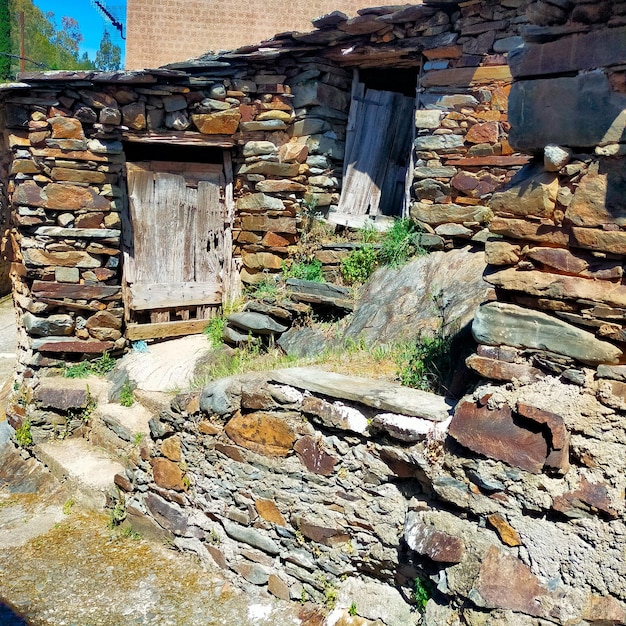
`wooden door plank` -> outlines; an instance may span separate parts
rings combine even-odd
[[[223,265],[223,245],[225,221],[224,208],[220,200],[220,190],[218,185],[202,180],[198,185],[197,196],[195,254],[195,279],[199,281],[205,281],[212,277],[219,276]]]
[[[214,305],[221,305],[221,285],[215,280],[211,282],[152,283],[138,283],[130,286],[130,295],[129,304],[130,308],[136,311],[163,308],[172,308],[180,306],[195,306],[207,304]]]
[[[180,321],[146,324],[131,324],[127,325],[125,335],[128,340],[133,341],[151,339],[157,339],[203,333],[208,323],[207,319],[199,320]]]

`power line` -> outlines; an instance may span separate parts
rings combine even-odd
[[[124,25],[121,21],[117,20],[107,7],[105,3],[101,0],[91,0],[93,6],[102,13],[104,17],[105,17],[120,34],[122,40],[125,40],[126,38],[124,34]]]

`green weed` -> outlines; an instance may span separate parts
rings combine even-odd
[[[381,248],[379,252],[379,260],[381,264],[393,267],[398,267],[404,264],[412,257],[425,254],[426,252],[419,244],[419,238],[421,233],[413,221],[408,218],[403,218],[395,221],[392,227],[384,235],[381,242]]]
[[[330,581],[325,581],[324,586],[324,605],[328,610],[332,610],[335,606],[337,601],[338,593],[337,589]]]
[[[275,281],[269,280],[266,279],[256,284],[249,287],[247,293],[251,298],[256,298],[260,299],[266,297],[275,297],[278,293],[279,289]]]
[[[110,356],[108,352],[104,352],[101,357],[100,357],[91,363],[91,370],[95,375],[100,376],[105,376],[113,370],[116,364],[116,359]]]
[[[142,537],[140,533],[134,530],[129,526],[124,526],[120,531],[119,535],[123,538],[130,539],[134,541],[140,540]]]
[[[109,511],[109,519],[107,524],[108,530],[113,530],[119,526],[123,522],[126,517],[126,511],[123,503],[121,499],[116,501],[114,508]]]
[[[132,407],[135,401],[133,388],[131,383],[129,379],[126,379],[120,391],[119,399],[119,403],[124,407]]]
[[[138,432],[134,434],[133,443],[136,446],[140,444],[144,437],[144,433]]]
[[[71,498],[65,502],[63,506],[62,511],[64,515],[68,515],[70,514],[72,509],[75,504],[75,500]]]
[[[425,611],[428,600],[432,597],[433,587],[431,582],[429,579],[422,577],[417,577],[414,582],[413,599],[420,613],[424,613]]]
[[[374,243],[380,240],[381,236],[379,232],[376,229],[372,221],[367,220],[359,230],[358,233],[362,243]]]
[[[347,284],[361,284],[365,282],[375,270],[378,263],[378,251],[369,243],[350,252],[341,262],[341,274]]]
[[[432,336],[422,334],[414,342],[406,344],[398,356],[396,362],[399,368],[398,375],[401,384],[411,387],[444,395],[448,392],[447,386],[455,364],[455,358],[452,352],[452,346],[457,329],[455,322],[448,322],[446,318],[446,306],[443,302],[441,291],[431,295],[432,300],[436,307],[440,322],[438,328]]]
[[[204,334],[208,337],[213,347],[219,347],[223,342],[223,334],[227,321],[225,316],[218,316],[211,319],[204,330]]]
[[[108,352],[104,352],[99,358],[92,361],[83,361],[66,367],[64,371],[64,377],[69,378],[85,378],[92,374],[104,377],[111,371],[112,371],[116,364],[116,359],[110,356]]]
[[[84,378],[88,377],[91,373],[91,363],[87,361],[82,361],[82,362],[66,367],[64,371],[64,377],[69,378]]]
[[[15,439],[17,443],[20,447],[27,447],[33,445],[33,439],[31,431],[31,425],[29,420],[25,420],[15,431]]]
[[[357,606],[355,602],[352,602],[348,610],[349,615],[353,617],[357,615]]]
[[[293,278],[323,283],[325,281],[322,270],[322,263],[317,259],[310,260],[296,261],[289,263],[283,263],[283,278]]]

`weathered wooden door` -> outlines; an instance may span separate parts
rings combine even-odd
[[[390,91],[365,90],[363,83],[358,83],[353,91],[348,132],[346,144],[345,169],[341,196],[338,208],[338,213],[354,215],[397,215],[401,213],[405,192],[406,172],[411,150],[414,99]]]
[[[131,340],[171,337],[202,332],[209,320],[220,311],[231,265],[232,249],[232,212],[229,208],[227,189],[229,182],[223,165],[151,161],[127,164],[128,212],[125,228],[124,279],[124,296],[127,327],[126,337]]]

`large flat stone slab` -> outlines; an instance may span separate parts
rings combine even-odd
[[[477,309],[472,327],[473,334],[477,342],[488,345],[505,345],[514,347],[546,350],[574,358],[584,363],[595,364],[604,363],[608,364],[617,362],[622,353],[620,349],[610,343],[598,340],[592,333],[583,330],[541,312],[529,310],[518,306],[506,303],[488,303]]]
[[[549,144],[577,147],[592,147],[620,142],[624,136],[625,124],[626,95],[612,91],[607,76],[600,72],[596,71],[569,77],[517,81],[513,84],[509,99],[510,144],[518,151],[533,152],[539,151]]]
[[[517,79],[524,77],[570,73],[582,70],[592,70],[596,68],[622,64],[626,62],[626,27],[597,30],[587,33],[574,34],[568,37],[561,37],[552,42],[532,43],[526,42],[523,48],[519,48],[510,54],[508,58],[511,73]]]
[[[144,352],[133,351],[121,360],[116,369],[122,369],[128,378],[133,381],[139,390],[161,392],[187,388],[193,381],[198,363],[211,352],[211,344],[204,335],[193,335],[174,340],[152,345]]]
[[[452,405],[440,396],[400,385],[367,378],[353,377],[313,368],[294,368],[273,371],[270,380],[308,391],[340,399],[355,401],[377,409],[418,417],[438,422],[446,420],[449,416]]]

